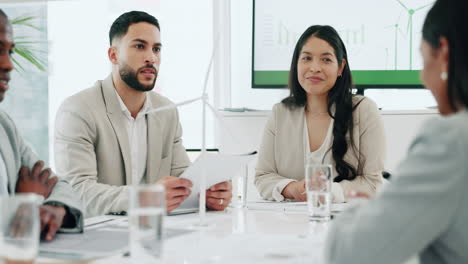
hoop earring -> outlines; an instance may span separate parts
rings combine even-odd
[[[441,80],[445,81],[449,78],[448,77],[447,71],[446,73],[445,71],[441,73],[440,76]]]

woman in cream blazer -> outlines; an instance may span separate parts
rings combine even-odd
[[[312,26],[306,30],[298,41],[294,53],[290,71],[289,84],[291,95],[275,105],[265,128],[256,169],[255,185],[264,199],[280,201],[287,199],[302,201],[306,200],[304,179],[306,159],[312,157],[319,163],[332,164],[334,169],[333,174],[332,193],[334,202],[345,202],[349,191],[359,191],[372,196],[382,182],[382,174],[384,163],[385,144],[383,126],[376,104],[368,98],[351,94],[352,83],[350,70],[347,60],[346,50],[336,31],[331,26]]]

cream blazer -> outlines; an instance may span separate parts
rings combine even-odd
[[[281,103],[277,103],[273,108],[271,116],[267,122],[259,152],[259,156],[256,169],[255,184],[261,196],[268,200],[280,200],[285,197],[274,195],[276,187],[276,193],[281,193],[285,186],[293,180],[299,181],[305,178],[305,156],[304,145],[305,131],[304,127],[305,113],[303,106],[291,110]],[[357,168],[358,176],[352,181],[344,180],[339,183],[343,191],[344,196],[334,198],[334,202],[346,202],[346,194],[353,190],[373,195],[383,180],[382,173],[384,167],[385,147],[384,129],[378,108],[373,101],[362,96],[354,96],[353,103],[362,102],[358,105],[353,114],[354,129],[352,137],[356,146],[356,152],[350,146],[344,157],[345,161]],[[332,176],[337,177],[335,168]],[[331,155],[331,149],[326,155]]]
[[[119,213],[128,209],[129,199],[128,186],[131,182],[131,163],[130,150],[125,122],[111,76],[102,81],[97,81],[94,86],[70,97],[65,100],[59,109],[56,117],[54,151],[57,173],[67,179],[86,204],[87,217],[111,213]],[[143,180],[148,183],[153,183],[165,175],[178,176],[189,166],[190,162],[181,140],[182,132],[177,109],[146,114],[148,134],[148,149],[146,174]],[[154,92],[147,92],[153,108],[172,104],[168,99]]]

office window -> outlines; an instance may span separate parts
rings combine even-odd
[[[0,108],[9,114],[14,121],[20,133],[38,155],[45,161],[49,161],[49,143],[47,139],[48,131],[48,78],[46,70],[47,68],[47,36],[48,32],[47,23],[47,5],[44,3],[7,3],[0,6],[7,15],[11,21],[24,21],[13,24],[14,34],[14,39],[17,44],[17,48],[21,50],[13,55],[13,59],[17,61],[16,68],[11,74],[10,88],[7,92],[5,97],[2,103],[0,103]],[[20,55],[22,50],[34,54],[41,64],[45,69],[42,71]]]

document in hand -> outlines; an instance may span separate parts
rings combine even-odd
[[[209,153],[200,156],[180,177],[188,179],[193,182],[192,192],[190,196],[181,204],[180,209],[187,209],[189,208],[198,209],[199,203],[200,178],[203,172],[206,176],[206,188],[208,189],[215,184],[230,180],[239,174],[252,160],[256,153],[256,152],[240,155],[219,154]]]

